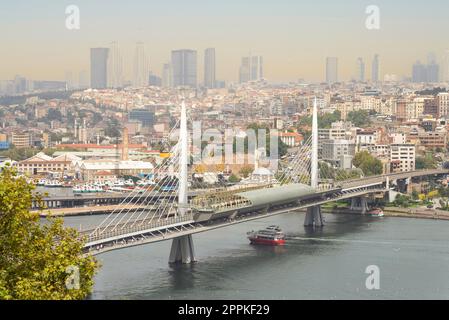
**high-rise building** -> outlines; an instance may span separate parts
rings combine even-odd
[[[216,72],[215,53],[215,49],[213,48],[209,48],[205,50],[204,63],[204,86],[207,88],[215,88],[216,82]]]
[[[449,82],[449,49],[445,51],[444,58],[444,64],[442,72],[442,80],[448,82]]]
[[[363,58],[359,57],[357,60],[357,71],[356,80],[360,82],[364,82],[365,80],[365,64],[363,60]]]
[[[172,69],[170,64],[168,63],[164,64],[163,63],[162,76],[162,86],[165,87],[172,87]]]
[[[103,89],[107,87],[107,69],[109,50],[108,48],[91,48],[90,53],[90,61],[91,87],[95,89]]]
[[[263,79],[263,56],[250,56],[248,57],[243,57],[241,63],[239,74],[239,79],[240,83],[251,81],[255,81]]]
[[[376,54],[373,59],[372,64],[372,71],[371,78],[372,82],[376,83],[379,82],[380,76],[380,65],[379,56],[380,55]]]
[[[419,83],[423,83],[430,82],[434,83],[439,82],[440,78],[439,73],[439,65],[434,62],[433,61],[426,65],[422,64],[419,60],[413,65],[412,72],[412,82]]]
[[[327,57],[326,62],[326,81],[328,84],[332,84],[338,82],[338,58],[336,57]]]
[[[65,74],[65,79],[67,91],[68,90],[75,88],[76,86],[74,82],[73,75],[71,71],[66,71]]]
[[[86,70],[83,70],[79,72],[78,87],[84,89],[90,87],[88,73]]]
[[[162,81],[160,77],[151,73],[151,71],[150,70],[149,80],[148,82],[150,86],[155,86],[160,87],[162,83]]]
[[[194,50],[183,49],[181,50],[175,50],[171,52],[171,56],[172,80],[172,84],[174,87],[183,86],[197,87],[197,52]]]
[[[139,42],[135,44],[136,46],[134,58],[134,65],[133,82],[133,86],[138,87],[147,86],[149,77],[149,66],[148,59],[145,53],[144,44],[145,43]]]
[[[123,64],[122,59],[119,48],[117,42],[112,42],[109,49],[108,68],[108,87],[115,88],[121,87],[123,84]]]

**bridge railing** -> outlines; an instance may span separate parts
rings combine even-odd
[[[100,230],[98,230],[94,233],[89,234],[87,238],[87,243],[96,241],[115,237],[123,235],[131,234],[137,232],[155,229],[159,229],[164,228],[168,226],[180,223],[192,221],[194,217],[190,213],[183,216],[172,217],[154,222],[148,224],[144,222],[136,226],[128,227],[118,228],[112,231],[107,231],[103,232]]]

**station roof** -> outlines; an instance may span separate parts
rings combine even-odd
[[[263,205],[271,203],[275,203],[281,200],[283,201],[289,199],[293,200],[303,196],[309,195],[315,193],[315,190],[311,187],[307,185],[303,184],[290,184],[287,185],[276,187],[260,189],[239,193],[235,194],[250,201],[253,206]]]

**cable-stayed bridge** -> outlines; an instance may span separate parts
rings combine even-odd
[[[177,262],[188,263],[195,260],[195,256],[192,235],[198,233],[249,221],[287,213],[301,209],[307,209],[304,225],[308,227],[322,227],[324,223],[320,205],[338,200],[351,199],[353,207],[364,213],[367,209],[367,195],[384,193],[390,190],[390,185],[396,181],[404,180],[416,177],[448,174],[449,170],[442,169],[391,174],[371,177],[350,179],[347,173],[328,169],[318,162],[318,127],[316,102],[313,109],[312,135],[299,149],[293,158],[277,174],[275,181],[229,187],[200,194],[188,201],[188,139],[186,106],[182,101],[181,110],[181,118],[179,122],[179,141],[172,149],[171,156],[156,167],[154,173],[159,182],[158,188],[146,191],[144,195],[132,193],[122,201],[122,206],[111,213],[94,229],[82,232],[86,236],[85,251],[89,254],[99,254],[108,251],[173,239],[169,261],[173,263]],[[135,197],[140,197],[139,203],[133,201]]]

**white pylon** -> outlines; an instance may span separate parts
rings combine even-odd
[[[311,166],[311,187],[317,189],[318,187],[318,169],[319,171],[318,162],[318,119],[317,100],[315,96],[313,107],[312,124],[312,143]]]
[[[188,200],[187,190],[188,188],[188,142],[187,119],[185,102],[186,101],[182,100],[181,107],[180,134],[179,140],[181,144],[179,162],[179,189],[178,204],[179,212],[180,216],[184,216],[187,210]]]

